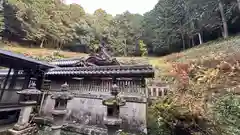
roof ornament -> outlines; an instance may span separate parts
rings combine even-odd
[[[91,63],[98,66],[102,66],[115,65],[120,65],[120,63],[115,59],[117,58],[113,58],[108,54],[107,49],[107,47],[105,41],[101,40],[101,42],[98,49],[97,54],[93,54],[89,56],[86,60],[87,63]]]

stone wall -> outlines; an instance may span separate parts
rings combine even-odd
[[[103,119],[107,114],[107,107],[102,105],[102,98],[99,96],[89,94],[88,97],[87,97],[83,95],[74,95],[76,96],[73,100],[69,101],[68,106],[67,104],[68,113],[65,119],[66,123],[67,122],[85,125],[97,125],[101,127],[105,127],[103,123]],[[147,105],[146,100],[145,98],[137,97],[126,97],[127,102],[126,105],[120,108],[120,116],[123,120],[121,127],[122,128],[127,130],[130,131],[146,133],[146,117]],[[51,112],[54,106],[55,101],[50,98],[50,96],[47,96],[46,100],[44,102],[42,110],[43,111],[43,115],[50,117],[51,117]]]

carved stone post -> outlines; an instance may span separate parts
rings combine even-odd
[[[63,126],[64,122],[64,116],[66,115],[67,111],[67,104],[69,99],[70,101],[73,97],[70,93],[69,95],[68,89],[69,91],[69,85],[66,83],[61,86],[61,91],[52,95],[51,98],[55,100],[55,104],[54,109],[52,112],[52,117],[53,115],[54,122],[52,126],[52,135],[60,135],[62,126]]]
[[[37,132],[36,128],[37,128],[35,124],[31,125],[30,124],[29,119],[30,121],[30,117],[32,110],[33,106],[37,104],[37,96],[41,94],[42,93],[41,91],[36,89],[36,85],[33,81],[31,85],[30,83],[30,88],[22,90],[17,92],[20,96],[20,100],[19,104],[24,105],[24,106],[21,110],[20,115],[18,121],[16,125],[14,125],[13,129],[10,129],[9,132],[14,135],[23,135],[27,134],[29,135],[35,132]]]

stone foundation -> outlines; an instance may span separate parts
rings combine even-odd
[[[9,134],[14,135],[33,135],[37,133],[38,131],[38,129],[36,125],[29,125],[28,127],[24,127],[23,129],[16,130],[18,129],[10,129],[8,130]]]
[[[68,124],[68,126],[65,126],[63,129],[63,131],[73,132],[81,134],[90,135],[108,135],[108,130],[105,128],[103,128],[95,126],[91,126],[76,124]]]

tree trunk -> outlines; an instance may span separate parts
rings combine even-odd
[[[196,46],[195,45],[194,36],[191,38],[192,42],[192,47]]]
[[[200,46],[203,42],[203,41],[201,33],[199,32],[198,34],[199,42]]]
[[[185,44],[184,34],[182,32],[181,34],[183,47],[183,51],[184,50],[186,49]]]
[[[127,54],[127,49],[126,38],[124,41],[124,55],[126,58]]]
[[[237,3],[239,11],[240,13],[240,0],[237,0]]]
[[[188,46],[185,48],[191,48],[191,38],[189,36],[188,41]]]
[[[138,37],[135,41],[135,54],[136,56],[140,56],[141,52],[140,51],[140,47]]]
[[[43,48],[44,39],[42,39],[42,41],[40,45],[40,48]]]
[[[223,4],[221,0],[219,0],[219,8],[221,15],[223,26],[223,37],[226,38],[228,37],[228,28],[227,21],[225,16]]]

